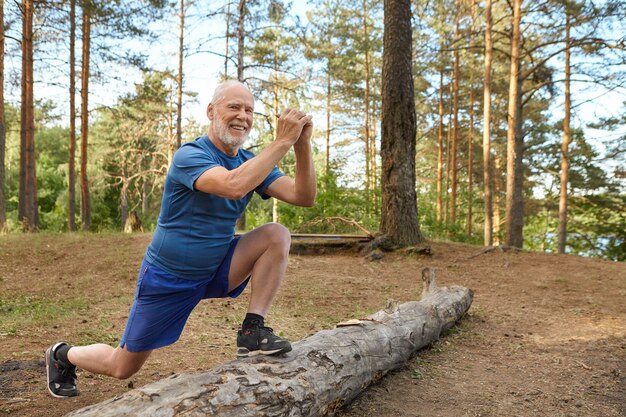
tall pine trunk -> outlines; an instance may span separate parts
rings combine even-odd
[[[331,95],[332,91],[331,80],[331,63],[329,57],[327,63],[326,86],[326,120],[325,143],[325,175],[327,179],[330,173],[330,145],[331,123]]]
[[[522,161],[519,152],[518,137],[521,133],[518,128],[520,122],[519,105],[521,101],[520,92],[520,41],[521,7],[522,0],[513,0],[513,7],[512,31],[511,40],[511,55],[509,85],[507,128],[507,173],[506,196],[506,241],[507,245],[521,248],[523,243],[520,223],[523,227],[523,212],[520,212],[517,199],[519,193],[516,188],[520,183],[518,164]]]
[[[278,74],[277,61],[278,60],[274,59],[273,101],[272,103],[273,125],[273,137],[274,141],[276,140],[277,128],[279,109],[279,99],[278,82],[277,78]],[[278,199],[272,198],[272,222],[278,222],[279,218],[278,205]]]
[[[380,239],[386,246],[404,246],[418,243],[423,240],[420,230],[417,209],[415,161],[416,149],[416,121],[412,69],[412,45],[411,4],[410,0],[384,0],[384,45],[382,79],[382,131],[381,148],[382,170],[381,181],[382,197]]]
[[[456,222],[457,197],[458,189],[458,165],[457,161],[458,151],[459,121],[458,112],[459,114],[459,88],[460,66],[460,59],[459,46],[460,36],[459,32],[460,20],[460,13],[457,9],[455,28],[455,45],[453,75],[454,80],[453,105],[454,120],[452,144],[451,155],[451,173],[452,177],[451,182],[450,221],[454,225]]]
[[[238,41],[237,62],[237,80],[243,83],[244,79],[244,45],[245,35],[244,30],[245,8],[246,0],[240,0],[238,8],[239,13],[238,20],[237,37]]]
[[[451,102],[449,105],[447,131],[447,140],[445,149],[446,157],[446,164],[445,162],[446,170],[445,193],[445,202],[444,221],[446,225],[449,223],[450,215],[450,194],[451,184],[450,186],[451,178],[451,145],[453,126],[453,106]],[[453,80],[451,79],[449,83],[449,100],[453,101]]]
[[[436,187],[437,191],[436,204],[436,218],[438,223],[442,222],[443,194],[443,161],[444,151],[443,147],[444,143],[443,141],[444,129],[444,110],[443,101],[444,97],[443,93],[444,83],[443,85],[444,74],[443,63],[440,72],[439,95],[438,112],[439,116],[438,135],[438,145],[437,168],[437,182]],[[443,41],[440,46],[441,50],[443,50]],[[443,62],[443,56],[441,58]]]
[[[18,220],[22,223],[23,231],[36,231],[38,226],[38,211],[34,128],[34,106],[33,83],[33,26],[34,4],[32,0],[23,0],[21,4],[23,21],[22,32],[22,61],[21,100],[21,136],[20,159],[20,189],[18,209]]]
[[[373,116],[376,114],[375,103],[373,103],[371,110],[370,122],[371,126],[370,131],[370,156],[371,160],[370,164],[371,174],[371,184],[372,194],[371,198],[372,212],[377,213],[378,211],[377,185],[378,169],[376,155],[377,157],[376,138],[376,118]]]
[[[81,80],[81,141],[80,145],[81,155],[80,181],[81,187],[81,214],[82,230],[89,230],[91,226],[91,210],[89,186],[87,171],[88,161],[88,129],[89,125],[88,102],[88,91],[90,71],[90,33],[91,29],[90,12],[91,4],[90,0],[83,0],[82,37],[82,57]]]
[[[565,253],[567,237],[568,205],[568,195],[569,169],[570,165],[569,156],[569,146],[571,142],[570,124],[571,114],[571,104],[570,81],[571,74],[570,61],[570,15],[568,10],[566,10],[565,65],[565,96],[563,128],[562,155],[561,167],[560,184],[559,213],[558,238],[558,253],[561,254]]]
[[[5,185],[5,162],[6,136],[5,116],[4,97],[4,66],[5,44],[4,17],[4,1],[0,1],[0,234],[7,233],[6,208]]]
[[[76,231],[76,169],[75,165],[76,147],[76,111],[75,102],[76,86],[75,63],[76,20],[76,0],[70,0],[70,37],[69,80],[69,112],[70,122],[68,150],[68,225],[69,231]]]
[[[493,47],[492,38],[492,0],[486,0],[486,8],[485,12],[486,16],[485,41],[484,78],[483,96],[484,104],[483,109],[484,113],[483,118],[483,124],[484,128],[483,133],[483,172],[484,214],[485,218],[484,223],[484,246],[492,246],[492,224],[493,218],[492,199],[491,184],[492,180],[490,167],[491,137],[491,79],[492,51]]]
[[[232,2],[229,0],[227,2],[226,20],[225,39],[224,69],[224,80],[228,80],[228,72],[229,50],[230,30],[231,10],[230,12]]]
[[[502,223],[500,210],[501,206],[502,184],[501,178],[503,166],[502,161],[502,157],[499,150],[497,150],[494,159],[494,167],[493,176],[494,180],[493,219],[493,245],[500,246],[501,227]]]
[[[371,202],[373,190],[371,182],[371,158],[370,127],[370,60],[368,32],[367,11],[367,4],[366,0],[362,0],[363,13],[362,18],[363,30],[363,34],[366,44],[364,58],[365,83],[364,96],[364,118],[363,122],[364,126],[364,135],[365,167],[365,183],[366,199],[367,203],[366,210],[367,214],[371,212]]]
[[[469,118],[468,141],[468,166],[467,170],[468,180],[468,205],[466,225],[466,233],[471,236],[473,231],[473,158],[474,114],[474,105],[475,95],[473,81],[474,83],[474,74],[472,70],[470,74],[470,81],[469,85],[470,89],[469,106]],[[471,0],[471,13],[470,46],[470,50],[473,50],[474,44],[475,16],[475,8],[476,4],[474,0]]]
[[[182,141],[182,106],[183,84],[183,69],[184,47],[184,38],[185,16],[185,9],[184,0],[180,0],[179,30],[178,72],[177,75],[177,106],[176,129],[176,149],[180,148]]]
[[[244,83],[244,49],[245,35],[244,31],[245,7],[245,0],[240,0],[238,8],[239,14],[238,18],[237,37],[238,42],[237,59],[237,80]],[[236,230],[246,230],[246,212],[244,211],[236,222]],[[273,211],[277,209],[275,199],[273,199]],[[276,210],[276,214],[273,213],[273,217],[278,215]]]

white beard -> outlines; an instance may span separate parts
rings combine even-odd
[[[231,149],[238,149],[244,144],[247,139],[249,135],[249,130],[244,135],[240,137],[236,137],[232,135],[229,131],[229,126],[224,122],[222,118],[218,116],[211,122],[214,123],[214,128],[217,133],[217,139],[219,140]]]

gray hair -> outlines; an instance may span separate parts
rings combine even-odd
[[[249,88],[243,83],[237,80],[227,80],[218,85],[214,91],[212,99],[210,104],[215,104],[223,98],[223,90],[229,87],[237,85],[242,86],[252,94]]]

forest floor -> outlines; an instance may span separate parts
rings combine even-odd
[[[339,412],[340,417],[495,416],[626,416],[626,264],[576,257],[527,252],[495,251],[480,254],[481,247],[431,241],[432,256],[388,254],[381,260],[372,263],[355,254],[291,255],[286,279],[267,323],[294,341],[350,318],[359,318],[383,308],[388,298],[404,301],[419,299],[421,267],[436,267],[439,286],[457,284],[472,288],[475,298],[468,314],[439,340],[420,352],[401,369],[387,375]],[[155,352],[141,371],[129,380],[120,381],[79,371],[80,397],[61,400],[50,397],[46,389],[43,353],[50,344],[61,339],[76,344],[103,342],[115,345],[121,335],[133,297],[137,270],[150,235],[92,234],[41,235],[0,235],[0,416],[56,416],[104,400],[172,374],[198,372],[235,357],[234,334],[245,312],[248,291],[238,300],[221,299],[202,302],[193,313],[178,343]]]

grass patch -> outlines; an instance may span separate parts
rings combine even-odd
[[[8,298],[0,297],[0,334],[15,335],[18,329],[22,329],[28,327],[43,326],[48,325],[75,314],[79,311],[83,310],[87,308],[87,304],[84,299],[80,298],[72,299],[66,299],[62,301],[55,301],[36,296],[22,296],[14,298]]]

